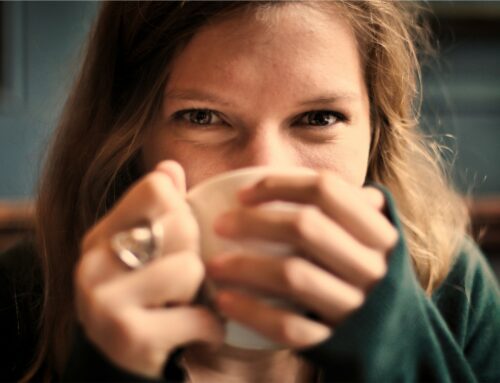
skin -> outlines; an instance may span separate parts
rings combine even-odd
[[[362,186],[366,175],[370,137],[369,103],[356,43],[350,27],[336,17],[332,18],[316,10],[300,6],[290,6],[276,11],[280,17],[279,26],[267,27],[261,22],[236,18],[201,30],[173,63],[169,81],[166,88],[163,112],[158,126],[147,139],[144,152],[145,165],[149,169],[160,160],[168,158],[178,161],[186,171],[188,188],[204,179],[219,173],[246,166],[259,165],[296,165],[319,169],[328,169],[354,185]],[[344,114],[349,121],[334,123],[330,128],[307,126],[307,117],[302,117],[302,124],[298,122],[303,114],[315,110],[329,110]],[[213,114],[211,127],[204,130],[194,124],[180,123],[189,121],[189,113],[177,122],[171,117],[178,111],[193,108],[211,109],[217,111],[220,118]],[[348,97],[329,102],[316,102],[336,95]],[[210,101],[195,94],[209,94],[214,100]],[[334,121],[336,117],[324,115]],[[304,18],[304,13],[311,18]]]
[[[223,328],[212,312],[191,303],[205,275],[235,287],[292,300],[320,317],[316,322],[300,314],[271,307],[251,293],[238,293],[229,287],[218,292],[215,302],[221,313],[254,329],[290,349],[309,347],[326,339],[335,327],[362,305],[373,286],[386,274],[388,254],[397,241],[397,233],[382,213],[385,201],[377,189],[363,187],[367,173],[370,138],[369,102],[356,40],[351,29],[339,15],[328,15],[312,8],[294,4],[274,10],[277,22],[269,24],[251,17],[236,17],[202,28],[172,63],[161,116],[146,138],[143,153],[143,164],[147,173],[85,237],[75,279],[79,317],[90,339],[116,364],[135,373],[153,377],[161,375],[163,365],[174,348],[195,342],[211,346],[210,352],[200,348],[186,354],[191,365],[216,366],[217,374],[207,368],[196,371],[208,381],[233,374],[251,374],[251,369],[244,370],[245,361],[255,360],[255,354],[219,348],[223,338]],[[264,257],[249,253],[222,254],[205,266],[199,259],[197,226],[184,199],[186,190],[208,177],[237,168],[256,165],[309,167],[318,171],[316,177],[270,177],[238,195],[244,207],[221,216],[215,228],[220,235],[230,238],[258,238],[292,243],[302,256]],[[161,220],[167,237],[164,255],[139,270],[130,272],[117,259],[109,245],[111,236],[144,220]],[[259,356],[261,379],[272,380],[272,366],[283,362],[288,354],[268,352]],[[295,202],[303,207],[291,213],[261,211],[259,204],[276,200]]]

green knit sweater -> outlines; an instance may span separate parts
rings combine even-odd
[[[386,194],[389,204],[389,216],[400,232],[400,240],[390,257],[388,274],[372,291],[364,305],[336,329],[332,337],[314,348],[302,353],[323,369],[323,378],[325,382],[351,381],[382,382],[500,382],[500,291],[496,279],[481,253],[471,241],[466,240],[447,278],[429,299],[425,294],[414,274],[392,198]]]
[[[414,274],[392,198],[388,195],[388,215],[400,231],[400,240],[390,256],[388,274],[372,290],[363,306],[335,329],[332,336],[320,344],[305,350],[298,353],[319,368],[322,382],[500,382],[500,291],[496,280],[484,257],[470,240],[466,240],[447,278],[430,298],[425,295]],[[12,259],[27,259],[25,249],[22,254],[14,250],[0,257],[0,283],[2,283],[0,297],[0,339],[23,345],[16,354],[0,359],[0,378],[16,380],[34,351],[33,344],[36,337],[36,327],[33,300],[41,294],[18,294],[24,285],[16,280]],[[69,381],[147,381],[114,367],[85,338],[80,330],[62,380]],[[177,357],[183,350],[179,350],[168,362],[164,371],[164,381],[183,381],[183,371],[177,366]]]

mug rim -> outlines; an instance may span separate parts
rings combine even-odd
[[[256,172],[260,175],[266,175],[279,173],[285,175],[297,174],[302,175],[312,175],[317,172],[313,169],[301,166],[285,166],[281,167],[275,166],[253,166],[249,167],[244,167],[221,173],[207,179],[206,179],[195,185],[188,191],[186,196],[188,199],[194,195],[199,193],[203,190],[209,188],[212,184],[221,182],[227,179],[244,175],[250,173]]]

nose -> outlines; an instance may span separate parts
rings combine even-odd
[[[300,165],[298,156],[291,140],[277,128],[267,126],[260,129],[256,129],[246,138],[241,151],[238,155],[238,167],[259,166],[268,166],[279,167],[298,166]]]

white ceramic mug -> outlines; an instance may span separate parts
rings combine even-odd
[[[279,256],[293,253],[293,249],[290,245],[276,242],[251,240],[239,241],[227,240],[217,235],[214,230],[214,222],[222,214],[239,206],[236,193],[241,189],[256,183],[268,175],[302,175],[313,176],[317,173],[313,170],[301,167],[248,167],[217,175],[198,184],[188,191],[187,200],[199,224],[201,240],[201,256],[204,262],[221,253],[233,250],[246,250]],[[277,349],[279,345],[251,330],[233,321],[227,321],[226,326],[226,335],[225,342],[232,346],[250,349]],[[268,209],[288,211],[299,208],[296,204],[281,202],[266,203],[263,208]],[[292,304],[274,299],[266,298],[267,302],[275,306],[293,308]],[[217,287],[207,280],[210,287],[208,291]]]

